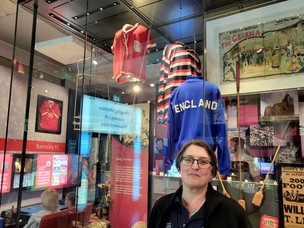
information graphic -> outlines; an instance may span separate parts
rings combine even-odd
[[[35,186],[36,188],[40,188],[44,187],[51,186],[52,175],[53,155],[45,155],[39,154],[37,157],[37,163],[36,178],[36,182]]]
[[[54,155],[53,158],[53,165],[52,182],[52,186],[65,185],[67,184],[67,179],[68,161],[68,155]]]
[[[63,186],[68,184],[68,178],[69,155],[64,155],[38,154],[37,159],[37,163],[36,180],[35,187],[38,188],[48,187],[51,186],[56,187]]]
[[[111,192],[110,196],[111,200],[110,221],[112,227],[132,227],[133,224],[139,221],[147,222],[148,194],[148,151],[142,151],[139,140],[134,140],[134,144],[138,144],[131,148],[121,144],[112,137],[111,178]]]

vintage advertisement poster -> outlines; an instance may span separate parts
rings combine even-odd
[[[281,166],[281,176],[282,180],[281,184],[282,206],[280,210],[282,211],[281,218],[284,224],[279,227],[292,228],[297,228],[304,227],[304,168],[302,164],[296,165],[290,165],[286,164]]]
[[[235,81],[236,75],[236,62],[240,63],[240,79],[257,78],[268,76],[287,75],[297,73],[304,72],[304,15],[298,15],[296,16],[287,18],[283,18],[273,21],[251,25],[233,30],[224,32],[219,34],[219,41],[220,67],[222,70],[223,76],[222,81]]]

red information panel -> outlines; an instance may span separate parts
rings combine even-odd
[[[0,186],[0,191],[1,193],[5,193],[10,192],[11,183],[12,165],[13,155],[11,154],[7,154],[4,158],[4,154],[0,154],[0,166],[1,164],[0,171],[1,169],[0,176],[0,184],[2,181],[2,177],[3,179],[3,182],[1,188]],[[3,173],[3,177],[2,176],[2,171]],[[4,172],[3,170],[4,168]]]
[[[37,161],[36,180],[35,187],[37,188],[48,187],[46,186],[51,186],[52,176],[53,157],[53,155],[39,154],[37,157]]]
[[[141,221],[147,222],[148,194],[148,151],[141,151],[141,146],[134,140],[134,149],[121,144],[116,139],[112,139],[111,175],[111,185],[110,194],[111,202],[110,219],[111,227],[132,227],[136,222]]]
[[[68,169],[69,163],[69,155],[60,155],[42,154],[38,154],[37,159],[37,163],[36,178],[35,187],[37,188],[41,188],[50,186],[55,187],[61,187],[65,185],[67,185]]]

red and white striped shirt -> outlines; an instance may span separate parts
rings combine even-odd
[[[175,88],[176,88],[184,82],[188,76],[201,76],[201,62],[196,52],[192,49],[186,45],[180,42],[176,42],[175,44],[170,44],[166,45],[163,51],[161,67],[160,72],[160,77],[157,98],[157,123],[163,123],[167,121],[168,113],[169,102],[171,95]]]

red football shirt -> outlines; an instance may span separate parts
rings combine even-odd
[[[113,67],[114,79],[119,83],[132,82],[137,81],[146,82],[146,71],[147,55],[150,51],[150,48],[156,46],[150,34],[149,29],[137,23],[134,26],[129,24],[124,25],[122,29],[116,32],[114,40],[112,47],[112,51],[114,55]]]
[[[40,128],[47,130],[53,131],[57,131],[58,129],[58,120],[61,115],[59,105],[55,102],[51,100],[44,100],[42,104],[39,111],[41,115]]]

